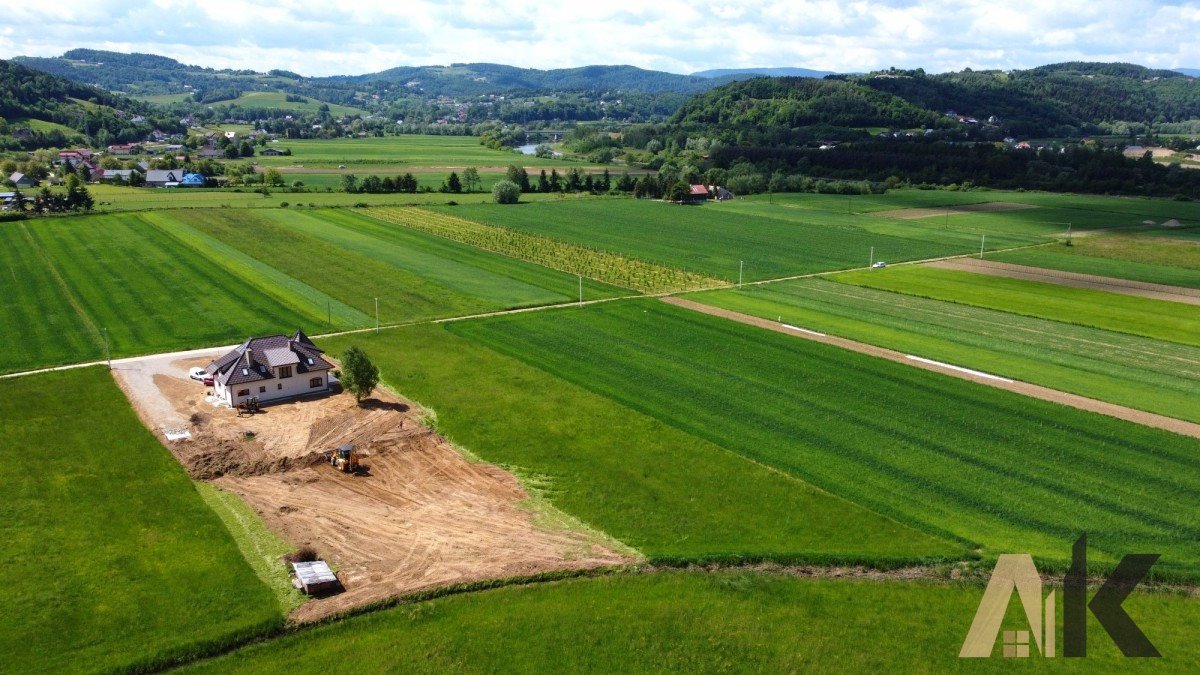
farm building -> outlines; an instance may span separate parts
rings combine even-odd
[[[19,188],[32,187],[36,186],[37,182],[25,174],[19,172],[15,172],[10,175],[9,180],[13,185]]]
[[[688,194],[684,199],[684,203],[693,203],[706,201],[711,197],[708,187],[700,184],[690,186]]]
[[[267,148],[262,150],[260,154],[262,156],[284,156],[285,152],[276,148]]]
[[[219,158],[224,157],[224,151],[212,145],[205,145],[197,150],[197,155],[201,158]]]
[[[102,182],[113,182],[119,179],[124,182],[130,182],[135,171],[131,169],[103,169],[97,174],[92,175]]]
[[[251,338],[210,364],[207,369],[214,382],[214,395],[226,405],[236,407],[251,398],[258,398],[261,403],[324,392],[331,386],[328,372],[333,366],[322,357],[323,352],[302,331],[298,330],[291,338],[281,335]]]
[[[112,155],[131,155],[141,151],[141,146],[134,143],[129,143],[125,144],[119,144],[109,145],[107,148],[107,152]]]

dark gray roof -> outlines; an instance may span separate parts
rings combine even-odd
[[[322,352],[301,332],[297,332],[305,341],[299,341],[280,335],[251,338],[211,363],[207,369],[217,382],[227,386],[276,379],[272,368],[283,365],[295,365],[295,374],[326,371],[334,367],[321,356]]]
[[[173,169],[169,170],[149,170],[146,175],[147,182],[155,183],[160,182],[178,182],[182,180],[185,175],[183,169]]]

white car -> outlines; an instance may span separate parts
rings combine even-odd
[[[204,368],[194,367],[189,370],[189,378],[194,380],[201,381],[205,380],[209,376]]]
[[[877,269],[886,268],[887,266],[886,262],[882,261],[879,261],[872,264],[870,268]]]

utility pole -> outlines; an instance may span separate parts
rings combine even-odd
[[[110,370],[112,369],[111,362],[111,355],[108,337],[107,332],[107,327],[102,328],[102,334],[104,339],[106,356],[107,363]]]
[[[376,321],[375,330],[377,334],[379,330],[379,314],[378,297],[375,297],[375,315]]]
[[[852,196],[848,196],[847,200],[847,214],[850,215],[852,214],[851,206],[852,204]]]
[[[980,259],[983,259],[984,255],[986,236],[986,234],[982,234],[981,237]]]
[[[1067,245],[1072,245],[1072,223],[1068,223],[1067,234]]]
[[[743,284],[743,271],[744,261],[739,261],[739,276],[738,287],[741,288]]]
[[[948,227],[950,211],[949,207],[946,207],[945,212],[945,218],[944,223],[946,227]]]
[[[327,329],[332,332],[331,309],[331,301],[327,300]]]
[[[874,259],[874,246],[870,247],[870,259],[869,266],[873,267]]]
[[[579,307],[583,307],[583,295],[582,278],[582,274],[578,275],[579,281]]]

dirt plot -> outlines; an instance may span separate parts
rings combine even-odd
[[[1006,202],[986,202],[984,203],[959,205],[953,207],[931,208],[908,208],[874,212],[868,215],[907,220],[926,218],[951,214],[956,214],[1017,211],[1038,208],[1034,205]]]
[[[292,614],[293,621],[308,622],[367,603],[442,585],[560,570],[583,569],[632,562],[634,554],[578,525],[548,504],[529,497],[514,476],[493,465],[469,460],[420,421],[422,413],[414,404],[383,392],[359,407],[349,393],[337,393],[266,406],[261,414],[245,417],[206,402],[206,387],[185,377],[188,367],[208,365],[211,355],[187,358],[152,357],[122,364],[114,373],[142,418],[153,430],[189,430],[192,439],[166,443],[194,479],[210,481],[235,493],[259,513],[269,527],[295,546],[311,546],[335,567],[346,591],[308,602]],[[367,471],[359,474],[339,473],[325,462],[325,451],[350,442],[366,456]]]
[[[1148,298],[1196,305],[1200,305],[1200,289],[1195,289],[1064,271],[972,258],[958,258],[927,263],[931,267],[971,272],[985,275],[1026,280]]]

